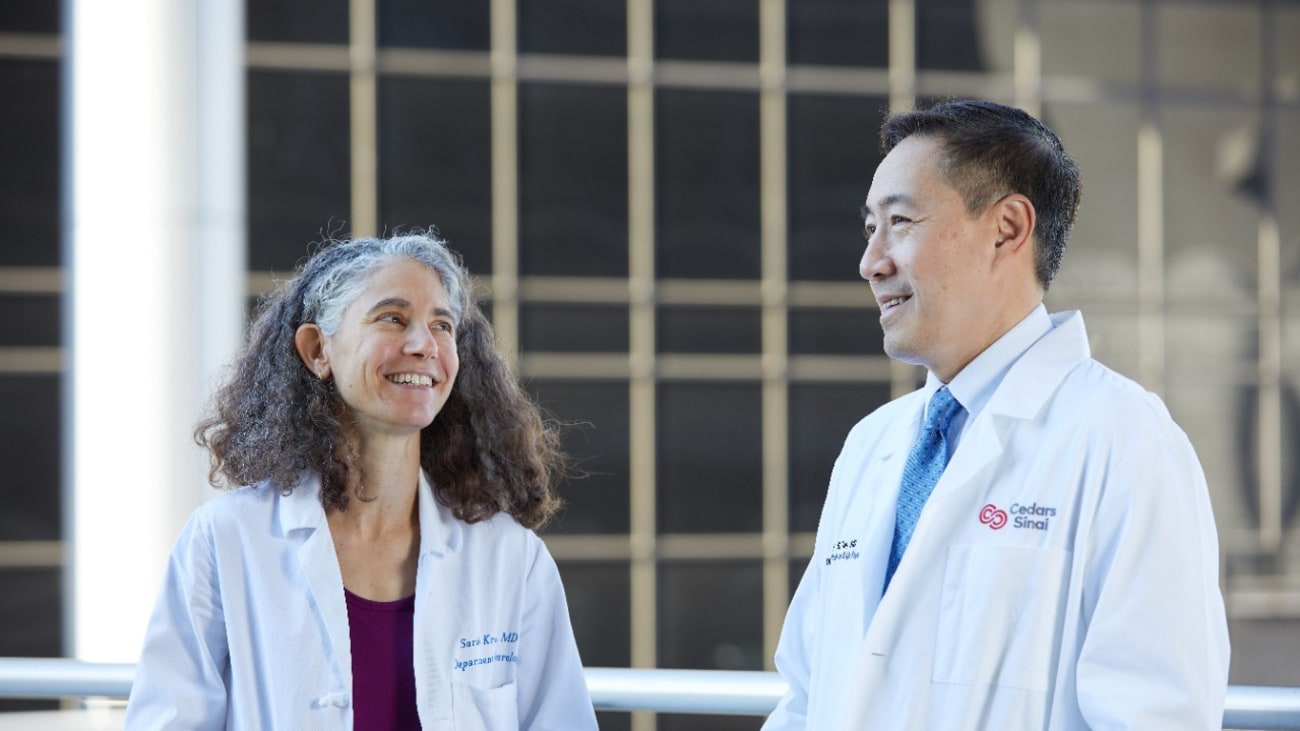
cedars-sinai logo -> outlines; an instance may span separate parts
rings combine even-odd
[[[983,524],[987,525],[994,530],[1000,530],[1008,523],[1008,515],[1006,511],[998,508],[992,504],[987,504],[981,510],[979,516],[979,521]]]

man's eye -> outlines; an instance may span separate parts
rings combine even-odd
[[[876,231],[876,226],[873,224],[869,224],[864,226],[863,233],[863,238],[869,240],[873,236]]]

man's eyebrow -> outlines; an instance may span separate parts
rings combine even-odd
[[[911,199],[905,194],[901,193],[897,193],[886,196],[877,203],[880,208],[886,208],[898,204],[902,204],[907,205],[911,203]],[[861,213],[863,220],[874,213],[870,206],[864,204],[861,208]]]

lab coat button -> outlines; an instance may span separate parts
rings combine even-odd
[[[350,702],[349,694],[342,692],[325,695],[315,700],[313,704],[314,708],[324,708],[328,707],[345,708],[349,706]]]

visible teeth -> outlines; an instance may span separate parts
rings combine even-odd
[[[411,384],[429,387],[433,385],[433,380],[430,376],[406,373],[393,375],[388,377],[390,381],[400,384]]]
[[[900,304],[906,299],[902,297],[897,297],[892,299],[891,299],[884,302],[884,308],[891,308]]]

